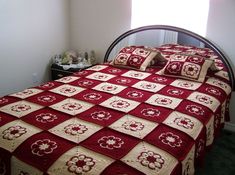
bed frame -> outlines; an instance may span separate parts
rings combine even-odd
[[[199,41],[203,43],[206,48],[209,48],[213,50],[221,59],[227,68],[228,69],[228,73],[230,80],[230,84],[233,91],[235,91],[235,84],[234,86],[235,81],[235,77],[234,72],[231,65],[231,61],[229,59],[218,46],[213,43],[207,39],[195,33],[185,29],[177,27],[164,25],[151,25],[149,26],[145,26],[130,30],[122,34],[117,38],[116,38],[106,51],[104,59],[104,62],[107,62],[109,60],[110,54],[113,50],[121,41],[129,36],[140,32],[152,30],[165,30],[169,31],[178,32],[190,37],[194,38],[194,39]]]

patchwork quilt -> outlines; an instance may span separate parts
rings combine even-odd
[[[150,175],[161,174],[194,174],[195,166],[200,163],[204,156],[206,147],[212,145],[214,139],[223,125],[231,91],[226,71],[222,70],[207,77],[204,83],[169,77],[157,74],[159,68],[148,68],[145,72],[114,67],[107,64],[100,64],[66,77],[0,98],[0,174],[29,175],[39,175],[43,174],[60,175],[100,174],[104,175],[113,174],[146,174]]]

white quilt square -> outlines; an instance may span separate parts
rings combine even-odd
[[[28,138],[33,135],[37,133],[41,132],[41,130],[35,127],[20,120],[15,120],[13,121],[8,123],[0,127],[0,139],[1,147],[11,152],[12,152],[22,143]]]
[[[69,97],[73,96],[83,91],[84,90],[86,89],[79,87],[66,84],[65,84],[63,85],[62,85],[56,88],[49,90],[52,92],[63,95]]]
[[[33,88],[29,88],[24,90],[23,91],[8,95],[10,96],[17,97],[23,99],[28,98],[29,97],[40,93],[44,91],[39,89]]]
[[[171,173],[178,163],[178,160],[171,155],[165,151],[156,147],[145,142],[141,142],[133,148],[128,154],[121,159],[121,161],[147,175],[151,175],[162,174],[162,175],[171,174]]]
[[[100,71],[108,67],[109,66],[103,65],[97,65],[93,66],[89,68],[85,69],[87,70],[98,71]]]
[[[140,81],[138,82],[131,87],[134,87],[138,89],[147,91],[152,92],[156,92],[160,90],[164,87],[166,86],[161,84],[155,83],[154,83],[147,81]]]
[[[196,140],[203,127],[203,124],[197,119],[188,115],[175,111],[173,112],[162,122],[169,126],[177,129],[182,131],[186,133],[190,136]]]
[[[79,77],[71,76],[65,76],[67,77],[63,77],[59,79],[58,79],[54,81],[65,83],[69,83],[74,81],[78,79],[79,79]]]
[[[142,80],[146,78],[151,75],[150,73],[137,71],[131,70],[123,74],[122,75],[122,76],[127,77],[138,79]]]
[[[138,118],[130,115],[126,115],[124,116],[115,122],[111,125],[109,127],[120,132],[136,137],[142,139],[154,129],[158,124],[155,123],[144,119]]]
[[[91,74],[87,76],[86,77],[86,78],[96,80],[102,81],[106,81],[110,80],[110,79],[115,77],[115,75],[104,73],[100,72],[96,72]]]
[[[111,164],[114,160],[108,157],[103,155],[87,149],[81,146],[76,146],[63,154],[48,170],[48,174],[59,174],[63,175],[76,174],[91,174],[89,175],[101,174],[104,169]]]
[[[125,86],[117,85],[110,83],[104,82],[102,83],[101,83],[94,87],[92,89],[108,93],[115,94],[119,93],[120,92],[127,87]]]
[[[100,104],[102,106],[116,110],[121,111],[126,113],[132,110],[137,107],[140,103],[132,100],[130,100],[116,96],[114,96],[110,98]]]
[[[170,84],[173,86],[185,89],[191,90],[195,90],[199,88],[202,84],[202,83],[190,81],[188,80],[186,80],[178,79],[174,81]]]
[[[19,118],[37,110],[42,108],[44,107],[37,104],[22,100],[23,101],[19,101],[17,102],[11,103],[0,108],[0,111],[4,112]]]
[[[220,104],[220,102],[215,98],[209,95],[203,93],[197,92],[192,92],[194,93],[190,94],[191,95],[187,97],[187,99],[200,104],[205,106],[212,110],[214,113]]]
[[[60,102],[50,106],[52,108],[59,111],[72,115],[76,115],[80,113],[85,111],[94,106],[94,105],[89,103],[78,100],[72,99],[73,98],[70,98],[66,99]]]
[[[179,105],[182,100],[182,99],[171,97],[163,95],[157,94],[155,94],[151,96],[146,102],[146,103],[156,106],[160,106],[172,109],[174,109]]]
[[[72,118],[72,119],[67,120],[60,124],[50,129],[49,132],[50,132],[58,136],[76,143],[79,143],[87,138],[99,130],[103,128],[102,127],[98,125],[81,120],[76,118]]]

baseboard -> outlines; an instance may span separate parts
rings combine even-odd
[[[225,122],[225,126],[224,129],[234,132],[235,132],[235,123]]]

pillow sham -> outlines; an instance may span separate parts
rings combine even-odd
[[[174,54],[176,55],[172,55],[167,63],[163,69],[158,72],[158,74],[163,75],[185,79],[201,82],[203,82],[205,79],[208,69],[210,69],[214,63],[214,60],[212,59],[206,59],[200,56],[196,55],[190,55]]]
[[[129,46],[121,49],[116,57],[112,60],[110,64],[114,66],[126,67],[128,68],[137,69],[143,71],[145,71],[147,67],[150,63],[156,56],[160,54],[158,51],[150,48],[146,48],[143,46]]]

